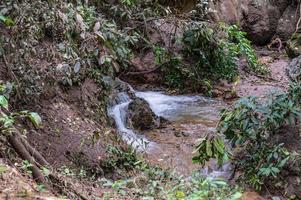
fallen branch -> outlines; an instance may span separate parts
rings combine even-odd
[[[144,71],[129,72],[126,73],[125,76],[130,75],[139,75],[152,73],[156,71],[162,67],[166,64],[170,62],[168,61],[166,61],[162,63],[158,66],[153,69],[148,70]]]

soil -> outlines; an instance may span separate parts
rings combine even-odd
[[[192,163],[193,152],[196,140],[200,138],[205,136],[205,134],[214,129],[215,124],[203,124],[199,121],[188,121],[186,122],[182,122],[169,124],[164,128],[155,130],[145,133],[150,140],[155,142],[158,146],[149,153],[146,157],[151,163],[160,165],[162,168],[169,169],[177,173],[182,175],[189,176],[194,171],[200,169],[200,166]]]
[[[47,190],[39,190],[38,185],[25,173],[18,172],[16,168],[9,166],[11,165],[5,164],[4,160],[0,159],[0,199],[10,199],[19,200],[23,199],[34,200],[42,200],[51,199],[55,200],[57,199],[53,193]]]
[[[237,92],[238,97],[255,96],[262,96],[267,94],[273,91],[284,91],[287,89],[288,83],[289,82],[287,77],[285,73],[286,68],[289,63],[289,59],[285,58],[281,58],[275,59],[269,56],[263,56],[265,57],[261,57],[259,61],[263,62],[262,63],[267,65],[269,70],[270,70],[270,74],[265,78],[260,77],[250,74],[241,74],[241,80],[238,84],[236,88]]]

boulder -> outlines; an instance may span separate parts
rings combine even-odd
[[[128,125],[133,127],[135,129],[141,131],[149,130],[155,128],[159,128],[161,124],[164,120],[160,117],[156,116],[150,107],[148,103],[144,99],[136,97],[129,105],[128,108]]]
[[[291,36],[294,31],[297,22],[296,15],[298,6],[296,5],[297,3],[293,1],[283,0],[272,1],[234,0],[224,0],[222,1],[210,1],[210,10],[214,10],[214,12],[210,12],[208,18],[213,21],[222,21],[228,24],[239,24],[242,28],[247,34],[248,38],[255,44],[261,45],[265,45],[271,41],[273,37],[279,37],[283,40],[287,40]]]
[[[275,6],[270,3],[270,1],[249,1],[245,0],[245,5],[247,5],[246,9],[242,10],[243,17],[241,21],[241,25],[243,30],[247,33],[247,37],[256,44],[260,45],[264,45],[268,43],[272,38],[275,35],[278,24],[278,21],[281,16],[280,10]]]
[[[278,21],[278,25],[277,27],[276,34],[280,39],[285,40],[289,39],[295,31],[296,27],[297,21],[298,20],[295,13],[296,13],[297,5],[293,5],[293,4],[287,7]]]
[[[300,82],[301,80],[301,56],[298,57],[292,60],[290,64],[288,66],[286,70],[286,73],[290,80],[294,82]]]

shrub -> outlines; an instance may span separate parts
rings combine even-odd
[[[212,138],[217,138],[224,135],[231,145],[233,149],[234,155],[232,159],[234,163],[239,169],[243,171],[242,179],[260,191],[262,185],[271,180],[279,180],[279,176],[282,170],[291,158],[288,150],[284,148],[283,144],[273,143],[271,139],[274,135],[279,133],[282,127],[295,125],[301,119],[300,95],[301,93],[300,84],[291,84],[288,93],[273,93],[267,96],[265,101],[260,100],[256,97],[251,97],[243,98],[234,104],[233,109],[226,109],[222,111],[221,118],[217,128],[219,134]],[[197,161],[201,163],[217,156],[216,153],[208,154],[208,150],[198,151]],[[215,145],[215,141],[209,138],[204,138],[200,144],[211,147]],[[225,145],[219,145],[225,149],[220,152],[227,156],[228,151]],[[222,154],[218,154],[217,158],[221,161]]]
[[[163,69],[165,76],[165,82],[170,86],[180,88],[188,87],[194,90],[200,90],[207,91],[211,89],[211,82],[220,79],[233,80],[238,74],[237,59],[238,61],[239,56],[244,56],[247,58],[247,62],[251,70],[257,73],[266,73],[266,69],[264,66],[260,66],[257,62],[257,57],[254,50],[252,48],[250,42],[245,37],[245,33],[239,30],[237,26],[228,26],[222,25],[214,27],[206,23],[192,23],[187,25],[184,31],[182,42],[184,47],[183,52],[183,59],[178,62],[173,62],[177,56],[172,56],[169,52],[165,61],[169,59],[169,61]],[[192,63],[192,66],[184,63]]]

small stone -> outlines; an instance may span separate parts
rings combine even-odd
[[[181,132],[176,131],[174,134],[176,137],[181,137]]]

